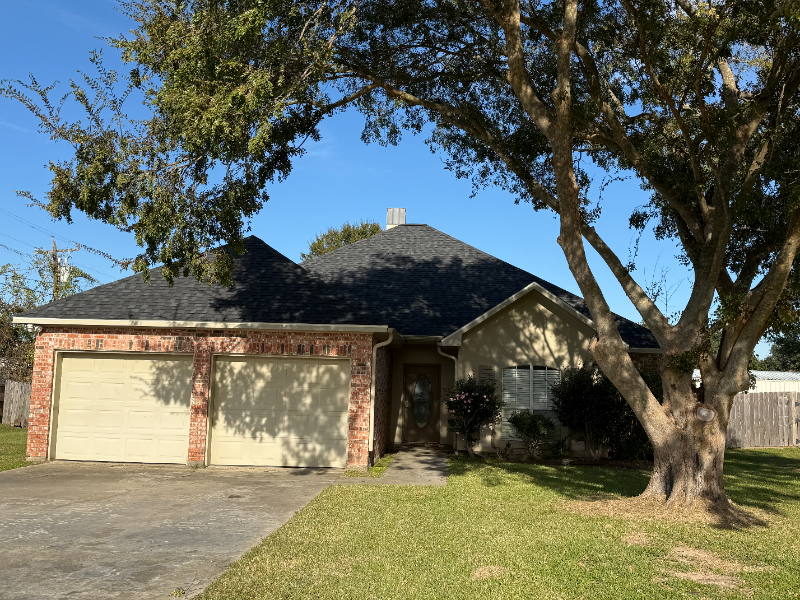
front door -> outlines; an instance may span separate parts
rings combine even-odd
[[[439,403],[440,389],[439,365],[404,365],[404,392],[403,411],[404,434],[403,438],[405,442],[426,442],[439,443],[439,419],[440,407]]]

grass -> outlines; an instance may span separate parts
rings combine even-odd
[[[357,477],[376,478],[381,477],[388,467],[395,455],[387,454],[374,463],[375,464],[366,471],[348,470],[344,471],[344,476],[353,477]]]
[[[27,433],[27,429],[18,428],[5,424],[0,424],[0,471],[7,470],[35,464],[26,460]]]
[[[397,599],[519,599],[736,598],[800,598],[800,449],[728,451],[726,488],[735,503],[769,514],[769,525],[735,530],[701,524],[586,516],[565,510],[566,502],[594,495],[634,496],[643,490],[648,480],[648,471],[596,467],[546,466],[453,459],[447,487],[397,486],[331,486],[292,519],[234,564],[200,596],[201,600],[274,598]]]

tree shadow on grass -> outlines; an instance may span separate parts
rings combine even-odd
[[[782,514],[782,505],[793,503],[800,503],[800,448],[782,448],[780,449],[739,449],[727,451],[725,461],[725,480],[726,490],[731,500],[742,506],[755,508],[776,514]]]
[[[470,461],[457,459],[451,462],[451,473],[455,475],[465,474],[472,469],[480,477],[484,486],[491,487],[506,485],[510,476],[529,484],[549,489],[569,500],[582,499],[589,497],[633,497],[641,493],[647,485],[650,475],[649,471],[638,469],[627,469],[597,466],[557,466],[522,463],[512,463],[489,460]]]
[[[630,469],[606,466],[554,466],[537,464],[511,463],[482,459],[471,462],[460,458],[451,462],[451,473],[455,475],[471,473],[480,477],[484,486],[493,487],[509,484],[509,476],[530,484],[551,490],[567,500],[601,500],[615,497],[632,498],[644,491],[650,478],[650,469]],[[776,515],[785,515],[787,505],[795,504],[800,508],[800,448],[783,448],[785,449],[730,450],[726,453],[725,476],[726,491],[733,502],[744,509],[756,509]]]

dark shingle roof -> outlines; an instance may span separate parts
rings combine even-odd
[[[202,283],[190,278],[177,278],[171,288],[158,269],[151,270],[150,285],[137,275],[91,289],[82,293],[28,311],[21,316],[41,318],[123,320],[149,320],[227,322],[350,324],[377,325],[368,321],[368,316],[342,292],[321,281],[256,237],[252,236],[245,239],[246,254],[234,257],[234,286],[230,288]]]
[[[445,336],[460,328],[535,281],[559,299],[590,319],[591,315],[582,299],[534,275],[496,258],[427,225],[402,225],[302,263],[307,270],[364,302],[374,322],[387,323],[402,334]],[[617,324],[624,340],[633,348],[658,348],[656,341],[649,330],[617,315]]]
[[[20,315],[27,318],[272,323],[388,325],[405,335],[447,336],[534,282],[590,319],[589,311],[579,297],[426,225],[402,225],[298,265],[252,235],[245,240],[246,254],[234,257],[233,288],[211,285],[179,277],[171,288],[155,268],[147,285],[138,274],[31,310]],[[650,331],[618,315],[617,323],[624,340],[633,348],[658,348]]]

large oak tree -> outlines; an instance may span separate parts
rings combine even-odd
[[[318,122],[349,105],[366,115],[365,138],[394,144],[405,127],[415,132],[432,125],[430,143],[442,150],[455,174],[506,188],[538,209],[557,213],[560,223],[559,243],[598,328],[590,348],[597,362],[625,397],[646,430],[656,452],[653,475],[644,495],[663,497],[673,506],[699,501],[719,508],[728,506],[723,483],[725,436],[734,394],[748,388],[747,363],[759,338],[796,321],[800,285],[796,261],[800,239],[800,188],[798,182],[800,54],[796,1],[708,0],[366,0],[141,0],[122,4],[137,25],[131,35],[111,41],[134,67],[127,82],[134,94],[143,93],[150,117],[128,120],[120,104],[127,91],[114,96],[115,74],[104,71],[71,89],[88,114],[82,122],[64,122],[42,85],[6,83],[5,94],[25,102],[39,117],[45,132],[74,146],[74,159],[51,165],[55,177],[45,206],[57,218],[76,210],[134,232],[145,250],[134,266],[139,271],[160,260],[169,278],[181,272],[201,278],[227,280],[230,263],[224,255],[209,261],[208,249],[222,239],[238,247],[248,219],[265,202],[267,182],[287,175],[306,138],[316,138]],[[630,225],[641,230],[651,224],[659,237],[673,240],[694,276],[690,296],[677,322],[670,322],[634,276],[635,266],[624,262],[597,232],[587,196],[591,174],[582,165],[636,175],[650,200],[632,213]],[[587,243],[602,258],[661,345],[662,402],[656,400],[634,366],[586,255]],[[700,367],[703,387],[695,391],[690,373]]]

